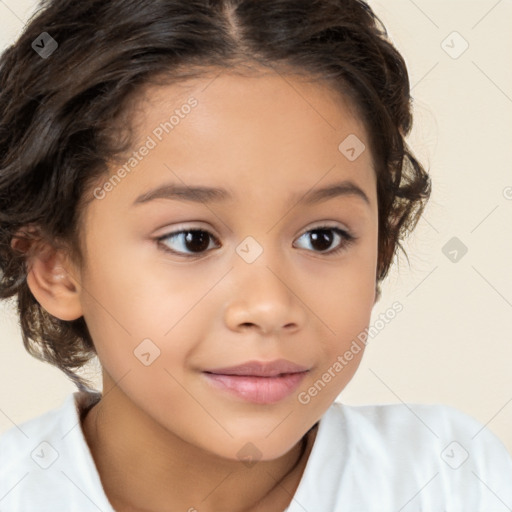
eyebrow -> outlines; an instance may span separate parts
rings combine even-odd
[[[206,203],[225,201],[234,198],[226,189],[203,186],[190,186],[170,183],[159,186],[140,195],[134,200],[133,206],[137,205],[144,204],[157,199],[177,200]],[[353,196],[361,198],[369,205],[370,201],[367,195],[361,188],[351,181],[342,181],[301,194],[295,194],[290,197],[290,201],[294,203],[299,196],[303,196],[297,202],[297,204],[306,205],[314,204],[328,200],[336,197]]]

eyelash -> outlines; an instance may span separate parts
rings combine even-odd
[[[189,254],[184,253],[173,250],[163,243],[163,241],[175,238],[182,234],[194,232],[195,233],[205,233],[216,242],[218,243],[218,239],[212,234],[209,231],[202,229],[189,228],[168,233],[157,238],[156,240],[163,251],[169,253],[191,259],[197,259],[209,251],[205,251],[201,253]],[[348,232],[337,227],[329,226],[319,226],[303,233],[299,238],[310,233],[317,231],[332,231],[342,238],[338,248],[333,250],[323,252],[319,251],[312,251],[322,255],[334,256],[345,250],[354,243],[356,237]]]

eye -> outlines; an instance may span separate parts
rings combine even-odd
[[[208,249],[210,240],[213,239],[218,242],[215,236],[207,231],[200,229],[187,229],[169,233],[156,239],[161,245],[163,250],[170,253],[180,255],[187,257],[192,257],[196,254],[200,254]],[[168,241],[175,241],[176,239],[180,242],[174,245],[183,248],[192,252],[187,253],[180,250],[173,249],[169,247]]]
[[[188,229],[172,232],[164,235],[156,239],[163,251],[188,258],[201,255],[211,249],[210,242],[213,239],[220,247],[218,239],[214,235],[207,231],[202,229]],[[354,242],[356,238],[348,232],[337,227],[325,226],[320,226],[306,232],[298,238],[300,239],[308,236],[311,241],[309,245],[313,247],[313,251],[329,255],[335,255],[346,249]],[[329,248],[337,239],[334,249],[328,250]],[[174,248],[169,247],[174,244]]]
[[[299,239],[307,236],[311,242],[309,245],[313,246],[316,250],[313,252],[319,252],[322,254],[335,255],[346,249],[355,241],[355,237],[348,232],[338,227],[324,226],[320,226],[304,233]],[[336,239],[338,239],[334,249],[328,250]]]

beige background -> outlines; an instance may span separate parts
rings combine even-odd
[[[512,40],[509,25],[512,14],[512,0],[449,0],[388,0],[371,2],[408,64],[415,98],[415,129],[409,141],[418,156],[429,166],[433,181],[433,195],[425,216],[407,245],[411,264],[402,258],[384,285],[383,296],[374,311],[374,321],[398,299],[404,309],[370,341],[360,369],[339,399],[350,404],[407,402],[449,404],[473,416],[499,436],[512,452],[512,336],[510,331],[512,314],[512,70],[510,63]],[[24,351],[13,307],[1,304],[0,312],[0,431],[59,405],[74,388],[59,371],[28,356]],[[34,3],[26,0],[0,0],[0,44],[2,48],[14,40],[32,11]],[[443,252],[443,248],[454,236],[467,247],[468,253],[453,263]],[[465,40],[470,46],[460,56]]]

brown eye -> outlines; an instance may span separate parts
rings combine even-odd
[[[325,251],[329,249],[335,237],[333,234],[332,230],[314,230],[310,232],[310,238],[312,242],[312,246],[317,250],[321,251]]]
[[[219,241],[214,235],[207,231],[202,229],[187,229],[169,233],[157,238],[157,240],[164,251],[175,255],[182,256],[186,258],[192,258],[203,255],[211,249],[210,241],[213,240],[219,245]],[[320,226],[303,234],[299,239],[309,239],[310,250],[319,254],[334,255],[346,249],[356,238],[340,228],[327,226]],[[334,249],[329,248],[334,244]]]
[[[332,255],[336,254],[345,249],[355,240],[355,237],[343,230],[336,227],[322,226],[311,230],[310,230],[303,234],[299,239],[304,237],[309,238],[311,248],[316,252]],[[329,250],[329,248],[337,241],[334,249]]]
[[[211,239],[217,240],[212,234],[204,230],[199,230],[191,229],[189,230],[182,230],[167,234],[157,239],[162,245],[164,250],[178,255],[189,256],[196,254],[200,255],[209,249]],[[170,243],[171,242],[174,247],[178,247],[178,249],[169,247]]]

